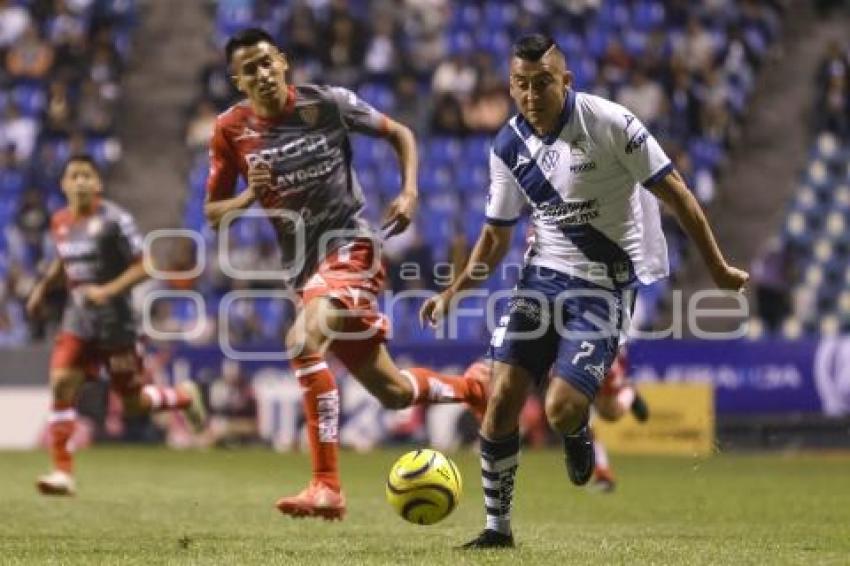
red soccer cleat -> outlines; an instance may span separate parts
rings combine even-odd
[[[467,400],[467,404],[478,421],[481,422],[486,410],[489,394],[489,385],[491,374],[491,366],[486,363],[481,361],[477,361],[470,365],[464,373],[463,377],[469,381],[470,394]]]
[[[342,520],[346,511],[346,504],[344,495],[313,479],[308,486],[297,495],[293,496],[280,498],[275,505],[281,513],[297,518],[310,517],[318,517],[328,520]]]

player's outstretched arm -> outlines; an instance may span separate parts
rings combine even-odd
[[[401,123],[388,119],[386,138],[394,149],[399,162],[402,178],[402,188],[398,197],[388,206],[382,228],[388,230],[387,237],[401,233],[409,226],[414,217],[418,203],[418,158],[416,142],[412,131]]]
[[[50,290],[64,281],[65,275],[61,260],[55,257],[49,265],[45,275],[34,287],[27,301],[26,308],[26,312],[29,317],[34,317],[38,315],[42,303],[46,295]]]
[[[699,204],[678,172],[674,170],[649,188],[647,188],[673,211],[682,227],[696,245],[718,288],[736,291],[742,290],[749,278],[748,273],[727,263],[717,243],[710,226]]]
[[[450,287],[440,294],[429,299],[424,303],[420,311],[420,322],[423,326],[427,323],[434,327],[447,313],[452,299],[458,292],[475,287],[485,281],[509,251],[514,227],[485,224],[473,249],[469,260],[463,271]]]

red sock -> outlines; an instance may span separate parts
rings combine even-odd
[[[168,387],[152,385],[147,385],[142,388],[141,395],[147,406],[151,412],[163,410],[182,409],[188,407],[191,402],[191,398],[186,392],[179,388]]]
[[[412,404],[458,403],[464,402],[473,405],[479,404],[487,397],[484,387],[480,381],[471,377],[463,376],[448,376],[427,368],[410,368],[401,372],[410,380],[414,390],[414,398]]]
[[[595,458],[595,465],[594,476],[597,481],[601,480],[613,482],[614,478],[613,471],[611,470],[608,458],[607,451],[602,443],[596,440],[593,441],[593,446]]]
[[[313,472],[313,479],[320,482],[336,491],[340,490],[338,459],[339,396],[334,376],[329,370],[326,362],[319,355],[304,355],[292,360],[291,364],[303,390],[303,407],[306,420]]]
[[[69,404],[54,403],[49,419],[50,445],[50,454],[53,461],[54,468],[69,474],[73,473],[73,458],[70,441],[75,428],[76,412],[73,406]]]

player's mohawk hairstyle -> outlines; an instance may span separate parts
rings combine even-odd
[[[276,45],[273,37],[267,32],[260,28],[246,28],[238,32],[230,37],[225,47],[226,59],[228,64],[230,64],[235,51],[240,48],[253,46],[264,41],[272,45]]]
[[[555,46],[557,49],[554,39],[547,35],[539,33],[533,33],[521,37],[513,44],[513,55],[521,59],[532,62],[539,61],[543,56],[547,52]]]

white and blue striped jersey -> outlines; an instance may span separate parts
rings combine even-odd
[[[539,137],[521,114],[510,119],[496,136],[490,155],[491,184],[486,207],[487,222],[496,225],[513,225],[526,205],[530,205],[533,233],[525,263],[551,269],[587,280],[607,288],[620,288],[649,283],[669,275],[666,241],[662,232],[657,200],[644,187],[650,186],[672,171],[672,164],[656,140],[636,117],[623,106],[596,96],[569,90],[556,134]]]

